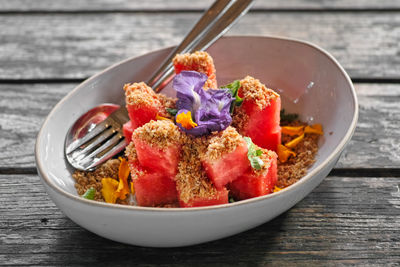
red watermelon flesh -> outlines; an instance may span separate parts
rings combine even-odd
[[[247,157],[247,146],[244,140],[237,147],[234,151],[226,154],[217,160],[204,158],[202,161],[203,166],[208,176],[218,190],[223,189],[226,184],[233,181],[237,178],[247,170],[249,166],[249,161]]]
[[[137,152],[135,146],[132,141],[126,148],[125,153],[127,157],[131,175],[133,182],[135,190],[136,199],[139,206],[159,206],[167,204],[172,204],[177,202],[177,194],[176,185],[174,181],[169,177],[162,173],[153,172],[143,167],[140,163],[137,156]]]
[[[176,55],[173,61],[174,69],[176,74],[178,74],[182,71],[196,71],[204,74],[208,76],[208,79],[205,84],[204,88],[214,88],[214,89],[218,88],[217,85],[214,62],[211,56],[206,52],[202,51],[198,51],[193,53],[180,54]]]
[[[200,197],[196,197],[192,199],[187,202],[185,202],[181,200],[179,202],[181,207],[196,207],[207,206],[223,204],[227,204],[228,202],[228,191],[225,187],[221,190],[217,191],[215,195],[211,197],[205,198]]]
[[[125,94],[125,98],[126,106],[131,123],[134,130],[152,120],[156,120],[156,115],[163,112],[162,105],[158,98],[156,93],[148,86],[142,82],[140,83],[127,84],[124,86]]]
[[[245,95],[241,87],[239,90],[239,96],[244,98],[243,104],[238,108],[244,111],[247,116],[246,120],[242,125],[237,127],[239,132],[243,135],[250,137],[255,144],[263,148],[275,151],[276,153],[278,145],[281,141],[280,114],[281,104],[281,100],[278,94],[268,99],[269,104],[260,110],[260,108],[257,104],[254,99]],[[267,89],[263,84],[262,90],[260,89],[260,91],[267,95],[270,94],[275,94],[271,89]],[[256,86],[254,88],[261,88],[258,80],[256,80]],[[248,83],[246,87],[249,87]]]
[[[126,143],[130,144],[129,143],[131,142],[132,136],[134,130],[132,124],[132,123],[133,122],[130,121],[126,122],[123,126],[123,134],[125,138]]]
[[[154,172],[146,172],[141,176],[137,177],[134,181],[134,184],[136,199],[139,206],[158,206],[177,202],[177,194],[175,181],[174,181],[167,176],[162,173]]]
[[[152,120],[156,120],[156,117],[159,112],[159,108],[152,106],[139,106],[141,107],[127,105],[127,108],[129,116],[133,130],[143,125]]]
[[[138,159],[141,165],[146,168],[155,172],[159,172],[173,179],[177,172],[177,168],[179,160],[180,154],[180,145],[172,145],[162,150],[154,146],[152,146],[139,138],[133,137],[133,141],[135,145],[137,152]]]
[[[268,168],[261,172],[257,172],[250,168],[241,176],[230,184],[229,187],[231,194],[237,199],[241,200],[260,196],[268,194],[272,192],[274,188],[277,181],[277,156],[274,152],[270,151],[263,150],[268,156],[261,157],[264,163]]]

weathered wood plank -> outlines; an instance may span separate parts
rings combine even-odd
[[[353,138],[335,168],[398,168],[400,164],[400,147],[398,141],[400,134],[400,110],[398,106],[400,99],[400,85],[357,84],[356,89],[359,97],[360,111],[358,126]],[[4,168],[35,168],[34,146],[37,133],[43,121],[54,105],[68,92],[73,89],[76,84],[20,84],[0,84],[0,166]]]
[[[190,247],[175,249],[160,249],[146,248],[124,245],[101,238],[81,228],[64,216],[48,198],[37,175],[0,175],[0,260],[3,264],[18,265],[34,264],[43,266],[50,265],[61,265],[65,266],[94,264],[101,262],[106,265],[120,266],[136,264],[149,265],[194,264],[199,265],[210,264],[214,266],[229,265],[260,265],[271,264],[275,266],[299,265],[304,266],[331,266],[339,264],[352,264],[365,266],[381,264],[387,266],[400,261],[400,201],[399,180],[395,178],[370,178],[328,177],[312,193],[290,210],[272,221],[254,229],[238,235],[218,241]]]
[[[400,87],[398,84],[394,85],[368,84],[355,84],[359,102],[359,118],[356,131],[348,147],[343,153],[336,168],[346,167],[347,168],[360,168],[364,167],[371,168],[379,167],[396,168],[400,167],[400,146],[398,140],[400,133],[400,110],[399,106],[400,96]]]
[[[120,0],[116,1],[110,0],[74,0],[66,2],[62,1],[46,0],[37,1],[25,0],[16,0],[10,1],[4,0],[0,0],[0,11],[6,12],[15,11],[77,11],[100,11],[98,10],[109,11],[119,10],[128,11],[157,10],[202,10],[210,6],[215,1],[211,0],[193,1],[171,0],[167,1],[159,0],[145,1],[133,0]],[[255,2],[253,9],[287,9],[291,10],[296,9],[351,9],[391,9],[400,7],[400,1],[384,0],[379,1],[367,0],[356,0],[352,1],[340,0],[324,0],[320,1],[298,0],[278,1],[280,0],[259,0]]]
[[[200,13],[154,13],[146,14],[142,13],[128,14],[123,13],[99,14],[49,14],[1,15],[2,35],[0,46],[0,79],[30,79],[85,78],[114,63],[131,56],[135,56],[164,47],[177,44],[200,16]],[[263,35],[279,35],[308,40],[317,44],[333,54],[353,77],[362,78],[400,78],[400,46],[400,17],[397,12],[374,12],[358,13],[356,17],[351,13],[328,13],[306,12],[298,13],[263,12],[247,14],[228,34]]]
[[[400,147],[397,140],[400,135],[400,110],[398,106],[400,99],[400,85],[394,84],[381,85],[377,84],[356,84],[360,107],[359,123],[354,136],[341,158],[336,168],[398,168],[400,164]],[[19,168],[24,167],[35,168],[34,153],[34,146],[37,133],[43,121],[54,105],[68,92],[73,89],[76,84],[0,84],[0,166],[4,168]]]

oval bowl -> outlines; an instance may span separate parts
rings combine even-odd
[[[244,231],[269,221],[290,208],[306,196],[325,178],[336,163],[345,146],[350,140],[355,128],[358,115],[358,107],[355,91],[350,79],[344,70],[334,58],[322,49],[310,43],[286,38],[237,36],[222,38],[207,50],[212,56],[216,65],[218,82],[221,85],[250,75],[259,79],[269,87],[278,91],[282,97],[282,105],[287,111],[299,113],[302,120],[312,123],[318,122],[323,124],[325,135],[320,139],[319,150],[315,163],[300,181],[276,193],[260,197],[223,205],[194,208],[156,208],[129,206],[91,201],[79,197],[74,187],[74,180],[71,175],[73,170],[67,164],[64,157],[64,140],[69,128],[80,115],[96,105],[106,102],[120,104],[124,103],[123,85],[129,82],[146,80],[156,65],[166,57],[171,48],[164,49],[118,63],[95,75],[78,86],[60,101],[48,115],[37,137],[35,154],[38,172],[49,195],[66,216],[81,226],[94,233],[112,240],[133,245],[160,247],[171,247],[192,245],[222,238]],[[173,93],[170,87],[163,91],[167,94]]]

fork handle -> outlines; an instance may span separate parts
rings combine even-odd
[[[153,88],[157,92],[161,91],[169,81],[171,79],[173,72],[172,60],[177,53],[182,53],[205,50],[223,34],[242,16],[246,13],[251,6],[253,0],[216,0],[214,3],[204,14],[182,42],[173,50],[147,82],[147,84]]]
[[[223,14],[227,7],[229,7],[235,0],[216,0],[212,5],[203,15],[200,19],[187,35],[181,43],[171,51],[169,55],[152,75],[147,82],[149,86],[154,88],[155,83],[162,77],[164,72],[173,67],[171,62],[175,55],[179,53],[183,53],[198,39],[199,39],[203,31],[207,30],[218,17]]]

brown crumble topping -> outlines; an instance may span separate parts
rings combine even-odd
[[[128,160],[133,162],[138,160],[137,153],[134,143],[135,142],[130,142],[125,148],[125,155],[128,159]]]
[[[139,164],[138,161],[137,152],[135,147],[134,142],[130,142],[130,143],[125,149],[125,155],[128,159],[128,162],[130,170],[131,179],[134,180],[141,176],[142,176],[145,174],[145,170],[139,169],[134,165],[130,163],[134,162],[138,164]]]
[[[235,108],[233,113],[232,120],[232,126],[235,127],[240,134],[243,134],[243,129],[246,129],[247,122],[249,121],[249,117],[244,110],[245,109]]]
[[[105,202],[101,192],[102,186],[101,180],[104,178],[112,178],[118,181],[118,172],[120,161],[119,159],[110,159],[93,171],[82,171],[76,170],[72,176],[76,180],[75,187],[79,195],[83,195],[88,189],[93,188],[96,190],[95,196],[94,200]]]
[[[175,118],[175,117],[170,114],[167,110],[167,108],[173,109],[177,108],[176,107],[177,98],[172,98],[160,93],[158,93],[157,96],[161,104],[164,108],[163,108],[161,113],[159,115],[172,120],[176,119]]]
[[[147,86],[144,82],[140,82],[140,83],[125,84],[123,88],[125,92],[126,104],[140,107],[141,106],[154,106],[160,109],[161,109],[161,103],[159,99],[156,94],[151,87]]]
[[[261,168],[260,170],[252,169],[255,174],[257,174],[257,176],[263,176],[269,169],[271,165],[271,159],[276,158],[277,156],[275,152],[270,150],[261,148],[255,145],[256,147],[256,149],[261,149],[263,153],[262,154],[262,155],[258,157],[264,162],[264,164]]]
[[[178,127],[172,121],[166,120],[159,120],[155,121],[151,121],[140,127],[136,129],[133,133],[132,139],[137,138],[143,140],[151,145],[161,149],[164,149],[171,145],[175,145],[181,143],[182,134]]]
[[[276,92],[271,89],[268,88],[257,79],[254,78],[250,76],[246,76],[245,78],[240,81],[241,86],[240,90],[243,95],[243,97],[244,101],[249,100],[253,100],[260,110],[261,110],[270,105],[270,100],[272,100],[277,98],[280,96]]]
[[[176,107],[177,98],[175,98],[169,97],[163,94],[159,93],[158,92],[157,96],[162,105],[166,108],[170,108],[175,109]]]
[[[191,66],[195,65],[196,67],[196,71],[209,75],[211,73],[209,72],[215,73],[215,69],[212,57],[206,52],[202,51],[197,51],[193,53],[177,54],[173,59],[173,64],[176,65],[178,64],[186,66]],[[210,72],[210,67],[212,68]]]
[[[203,89],[207,90],[210,89],[218,89],[217,83],[216,79],[215,74],[211,74],[208,78],[203,86]]]
[[[174,57],[173,62],[174,65],[181,65],[185,66],[189,69],[192,69],[205,74],[208,76],[208,79],[203,87],[205,89],[213,88],[217,90],[216,73],[214,64],[213,59],[207,52],[201,51],[197,51],[193,53],[178,54]]]
[[[302,178],[306,174],[308,169],[315,161],[315,156],[318,151],[318,143],[319,135],[313,134],[305,134],[304,139],[292,150],[296,153],[296,157],[289,158],[287,162],[283,163],[278,161],[278,179],[277,186],[280,188],[284,188],[293,184]],[[282,142],[283,144],[297,137],[288,135],[282,134]],[[286,125],[293,126],[308,125],[299,121],[295,121]]]
[[[237,147],[245,142],[242,136],[237,132],[235,128],[230,126],[223,131],[216,134],[210,138],[209,144],[206,152],[203,159],[212,160],[216,160],[220,159],[224,155],[234,151]]]
[[[176,177],[177,190],[180,195],[180,199],[186,203],[195,197],[210,198],[214,196],[217,192],[217,190],[207,176],[202,166],[200,158],[202,154],[206,151],[208,143],[208,138],[204,137],[197,137],[185,136],[184,141],[185,146],[182,146],[181,159],[178,165],[178,173]]]

